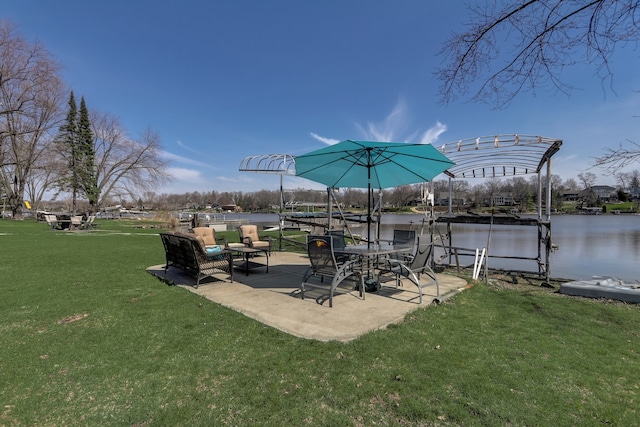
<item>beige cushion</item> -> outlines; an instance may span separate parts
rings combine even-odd
[[[195,237],[196,239],[200,244],[204,252],[205,249],[206,251],[206,247],[204,239],[201,236],[197,235]]]
[[[204,246],[213,246],[217,245],[215,235],[215,230],[210,227],[196,227],[192,229],[196,236],[201,238],[204,242]]]
[[[243,225],[242,224],[241,229],[242,238],[250,237],[253,242],[259,241],[258,230],[256,225]]]

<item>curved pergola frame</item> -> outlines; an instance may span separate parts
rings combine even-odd
[[[264,154],[245,157],[241,162],[239,167],[239,171],[244,172],[264,173],[269,174],[275,174],[280,176],[280,212],[283,212],[284,201],[283,176],[295,176],[295,157],[288,154]]]
[[[546,211],[547,221],[550,217],[551,193],[551,157],[558,152],[562,144],[562,140],[548,137],[516,134],[495,134],[497,135],[465,139],[444,144],[438,149],[456,164],[445,172],[450,179],[449,213],[452,214],[452,179],[497,178],[511,176],[531,174],[538,174],[538,217],[542,219],[542,171],[546,169]]]
[[[248,156],[242,160],[239,167],[239,171],[262,173],[295,176],[295,161],[293,156],[286,154],[267,154],[263,155]]]
[[[547,162],[560,148],[562,140],[547,137],[513,134],[501,134],[497,135],[466,139],[444,144],[440,147],[440,151],[457,164],[445,172],[452,178],[483,178],[498,177],[539,173]]]

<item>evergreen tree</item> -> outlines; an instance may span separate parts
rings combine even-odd
[[[72,213],[76,213],[77,195],[79,188],[78,165],[78,131],[77,108],[73,90],[71,91],[68,104],[69,109],[67,115],[65,123],[59,129],[59,134],[57,142],[61,148],[63,155],[68,161],[68,173],[64,174],[57,186],[62,190],[66,190],[72,192]]]
[[[92,213],[95,211],[99,195],[96,172],[94,138],[84,96],[81,100],[79,114],[73,91],[70,92],[69,105],[66,122],[60,127],[57,141],[61,148],[63,155],[68,160],[68,171],[60,180],[58,186],[60,190],[72,192],[72,211],[75,215],[77,209],[77,200],[78,194],[86,197],[90,204]]]
[[[77,170],[78,174],[79,188],[88,200],[91,207],[91,213],[95,212],[99,194],[99,190],[97,184],[97,180],[95,162],[95,154],[94,139],[88,112],[84,98],[82,96],[80,106],[80,114],[77,128],[78,140],[78,160],[79,164]]]

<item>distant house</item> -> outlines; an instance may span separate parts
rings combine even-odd
[[[574,191],[569,191],[561,193],[562,201],[565,202],[574,202],[579,200],[579,193]]]
[[[591,187],[591,189],[599,199],[605,202],[613,201],[617,201],[617,189],[613,187],[605,185],[595,185]]]
[[[435,204],[438,206],[448,206],[449,197],[448,192],[442,192],[437,195],[435,200]]]
[[[491,197],[491,201],[485,199],[484,203],[488,206],[511,206],[515,205],[515,201],[512,195],[508,193],[500,193],[502,194],[497,194]]]
[[[242,210],[242,208],[234,204],[222,204],[224,205],[220,205],[221,210],[231,212],[241,212]]]
[[[632,187],[624,189],[624,192],[628,194],[631,200],[640,200],[640,187]]]
[[[516,202],[513,198],[513,195],[509,193],[510,194],[497,194],[499,195],[493,197],[493,204],[496,206],[512,206],[516,204]]]
[[[448,206],[449,204],[449,196],[448,192],[443,192],[438,194],[436,199],[435,200],[435,205],[440,206]],[[467,202],[466,202],[464,198],[453,198],[452,201],[452,206],[461,206],[466,205]]]

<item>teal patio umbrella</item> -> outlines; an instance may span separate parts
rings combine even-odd
[[[325,185],[331,188],[366,188],[368,192],[367,241],[369,242],[371,222],[371,204],[370,199],[371,189],[382,189],[429,181],[455,164],[430,144],[360,141],[346,140],[339,143],[295,157],[296,175]]]

